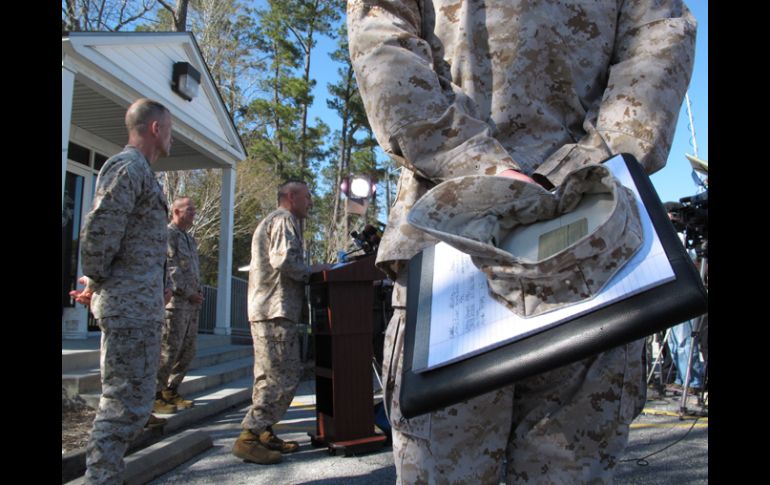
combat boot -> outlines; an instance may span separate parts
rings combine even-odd
[[[264,446],[271,450],[279,451],[281,453],[290,453],[298,451],[299,447],[299,443],[292,441],[285,441],[277,437],[273,432],[272,427],[268,427],[265,431],[260,434],[259,439]]]
[[[165,424],[167,420],[162,418],[159,418],[151,414],[150,415],[146,424],[145,423],[145,428],[152,428],[159,427],[165,425]]]
[[[177,410],[177,406],[173,404],[166,402],[165,400],[156,398],[154,402],[153,408],[153,412],[161,414],[174,414]]]
[[[238,438],[235,442],[232,451],[235,456],[246,461],[261,464],[274,464],[282,461],[281,453],[267,449],[260,441],[257,435],[248,430],[243,430]]]
[[[177,410],[186,409],[193,407],[194,403],[192,400],[186,400],[174,390],[167,390],[162,390],[162,399],[166,402],[175,405],[177,408]]]

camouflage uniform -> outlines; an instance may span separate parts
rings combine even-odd
[[[310,267],[303,262],[302,240],[297,219],[286,209],[280,208],[267,216],[256,228],[253,238],[248,293],[248,311],[254,348],[254,373],[253,402],[242,422],[242,428],[258,434],[279,421],[290,405],[296,391],[302,372],[296,323],[300,318],[305,286],[310,278]]]
[[[195,304],[190,301],[191,297],[201,292],[197,244],[193,236],[179,228],[173,222],[168,224],[168,236],[167,267],[169,287],[172,291],[172,298],[167,305],[161,339],[161,357],[157,379],[157,392],[167,389],[175,391],[183,380],[196,353],[199,314],[200,304]]]
[[[123,457],[129,444],[141,431],[151,412],[159,355],[159,329],[163,319],[163,278],[167,236],[166,230],[167,212],[166,199],[147,161],[136,148],[127,145],[124,150],[107,161],[98,176],[93,207],[85,219],[81,235],[81,261],[83,272],[91,280],[89,285],[94,291],[90,307],[103,332],[101,361],[102,393],[87,448],[87,468],[85,484],[121,484],[124,466]]]
[[[408,211],[435,185],[457,177],[495,175],[509,168],[529,175],[546,188],[558,187],[571,171],[624,152],[634,155],[650,174],[664,166],[692,68],[696,22],[680,0],[525,1],[513,0],[348,0],[348,27],[351,59],[368,116],[379,144],[403,168],[396,197],[378,252],[377,265],[394,280],[393,305],[396,310],[387,330],[385,356],[395,350],[395,361],[385,362],[386,386],[393,405],[394,453],[399,480],[405,483],[496,483],[504,455],[508,457],[508,483],[609,483],[614,465],[625,445],[630,421],[643,402],[644,387],[641,366],[641,342],[632,343],[453,406],[409,420],[401,418],[397,401],[403,345],[402,336],[407,260],[438,239],[406,222]]]

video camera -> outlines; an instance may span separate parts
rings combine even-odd
[[[371,254],[377,251],[381,238],[380,232],[372,224],[367,224],[361,232],[351,231],[350,234],[357,247],[363,249],[366,254]]]
[[[705,192],[692,196],[681,198],[679,203],[669,203],[665,204],[667,210],[671,215],[671,220],[676,230],[685,234],[685,247],[688,249],[694,249],[698,256],[707,256],[708,228],[708,189]]]

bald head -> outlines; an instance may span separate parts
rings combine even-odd
[[[129,133],[133,132],[143,134],[147,131],[153,121],[161,121],[170,112],[167,108],[158,102],[145,98],[141,98],[133,103],[128,109],[125,116],[125,123]]]
[[[297,180],[293,180],[284,183],[280,186],[278,190],[277,197],[279,205],[284,201],[288,199],[289,195],[297,192],[297,191],[307,187],[305,182]]]
[[[172,220],[175,225],[181,229],[186,231],[192,227],[194,221],[196,210],[194,202],[188,197],[177,197],[172,204]]]
[[[285,183],[279,187],[278,194],[278,205],[290,211],[293,215],[299,219],[303,219],[307,217],[310,209],[312,208],[312,197],[306,183],[298,180],[293,180]]]
[[[125,123],[128,130],[129,145],[136,147],[145,157],[150,164],[154,163],[159,157],[169,157],[172,143],[172,119],[170,111],[160,103],[146,98],[141,98],[130,105],[125,116]]]

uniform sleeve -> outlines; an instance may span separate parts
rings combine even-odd
[[[389,156],[422,177],[436,182],[464,175],[494,175],[507,168],[520,169],[516,163],[498,141],[490,135],[490,127],[477,117],[475,106],[462,90],[434,70],[431,49],[427,41],[421,38],[421,17],[417,1],[348,0],[347,15],[350,54],[360,92],[373,130],[380,144]]]
[[[292,279],[308,283],[310,276],[310,267],[304,264],[302,254],[302,245],[290,219],[283,217],[278,217],[274,219],[273,224],[270,230],[270,240],[269,257],[271,266],[276,270]]]
[[[648,173],[653,173],[665,165],[671,146],[681,105],[687,89],[693,68],[696,30],[696,21],[685,5],[679,0],[637,0],[623,2],[619,13],[617,34],[609,77],[598,112],[588,113],[583,126],[587,135],[576,143],[563,146],[551,156],[535,171],[534,178],[545,185],[559,185],[568,173],[583,165],[600,162],[613,154],[629,153],[636,157]]]
[[[179,231],[168,230],[167,257],[166,261],[167,275],[167,288],[171,289],[173,294],[184,299],[189,299],[193,294],[185,289],[184,273],[180,263],[180,254],[178,250],[179,244]]]
[[[86,217],[81,233],[81,264],[84,275],[97,285],[110,276],[113,259],[120,249],[128,218],[141,192],[142,183],[140,175],[132,172],[128,163],[117,162],[104,171],[98,178],[93,207]]]

